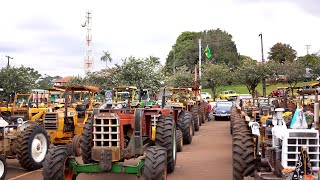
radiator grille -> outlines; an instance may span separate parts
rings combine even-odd
[[[45,113],[44,122],[43,121],[45,129],[49,130],[53,130],[57,129],[58,125],[57,117],[57,113],[53,112],[47,112]]]
[[[103,147],[120,147],[120,123],[119,119],[117,115],[112,113],[106,113],[102,116],[98,116],[94,118],[93,129],[93,138],[94,146]]]
[[[317,133],[313,132],[300,132],[296,133],[290,133],[290,137],[289,137],[285,140],[283,145],[282,160],[282,164],[284,167],[293,168],[295,167],[302,147],[307,147],[307,151],[310,158],[311,165],[313,170],[319,170],[319,164],[320,160],[319,155],[320,149],[319,140],[319,136]],[[303,135],[294,137],[293,135]]]

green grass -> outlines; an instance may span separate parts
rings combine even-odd
[[[234,90],[236,93],[241,94],[247,94],[250,92],[246,89],[248,88],[244,85],[225,85],[227,86],[222,86],[218,87],[216,92],[218,96],[218,94],[222,91],[229,90]],[[277,83],[279,84],[267,86],[266,89],[266,93],[267,95],[271,93],[272,91],[277,89],[277,87],[291,87],[289,86],[291,85],[287,84]],[[317,83],[317,81],[312,81],[308,82],[301,82],[296,85],[296,87],[310,84],[315,83]],[[256,91],[257,89],[259,93],[262,94],[262,85],[261,83],[257,86]],[[211,94],[213,94],[212,93],[211,89],[203,89],[203,92],[207,92]]]

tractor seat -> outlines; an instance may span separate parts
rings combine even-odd
[[[77,105],[76,107],[76,111],[85,111],[87,107],[85,106],[87,105]]]

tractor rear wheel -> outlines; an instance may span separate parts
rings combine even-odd
[[[43,163],[43,170],[42,174],[44,178],[44,180],[76,180],[76,175],[73,174],[73,168],[71,168],[67,171],[66,172],[66,168],[68,165],[69,161],[68,159],[70,151],[66,145],[59,145],[57,146],[52,147],[54,148],[50,148],[44,162]]]
[[[200,127],[200,122],[199,111],[198,106],[194,105],[191,109],[192,116],[194,124],[195,131],[199,131]]]
[[[182,131],[183,137],[183,143],[186,144],[190,144],[192,141],[194,129],[193,124],[191,117],[192,117],[190,112],[184,111],[183,111],[179,114],[178,121],[178,128]]]
[[[167,172],[170,173],[174,171],[176,163],[177,146],[176,135],[176,126],[175,121],[174,121],[172,116],[171,115],[169,116],[162,116],[158,119],[156,133],[156,137],[155,144],[158,146],[165,147],[167,151]]]
[[[237,180],[239,179],[243,179],[244,176],[252,176],[254,172],[255,168],[254,155],[254,147],[252,135],[250,131],[249,130],[239,131],[235,131],[235,129],[240,128],[242,126],[238,126],[234,128],[233,135],[233,179]]]
[[[82,161],[83,159],[84,164],[89,164],[94,162],[92,159],[92,140],[92,118],[89,118],[86,122],[83,128],[82,136],[81,139],[80,146],[82,157]]]
[[[26,128],[24,130],[19,136],[18,138],[17,157],[21,166],[22,167],[27,170],[34,170],[42,168],[42,162],[44,161],[46,153],[47,153],[49,145],[49,139],[47,133],[43,127],[37,125],[33,125]]]
[[[176,132],[176,140],[177,148],[177,152],[181,152],[182,151],[183,143],[182,133],[180,129],[177,129]]]
[[[79,134],[78,134],[74,136],[71,143],[72,149],[75,156],[81,156],[81,150],[80,145],[82,136]]]
[[[6,176],[7,172],[7,165],[5,157],[2,155],[0,155],[0,180],[4,180]]]
[[[147,180],[166,180],[167,178],[167,152],[166,148],[157,146],[151,146],[147,148],[145,157],[145,161],[143,171],[144,179]]]

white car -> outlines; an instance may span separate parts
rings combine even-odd
[[[212,97],[210,93],[206,92],[202,92],[201,95],[202,99],[211,99]]]

